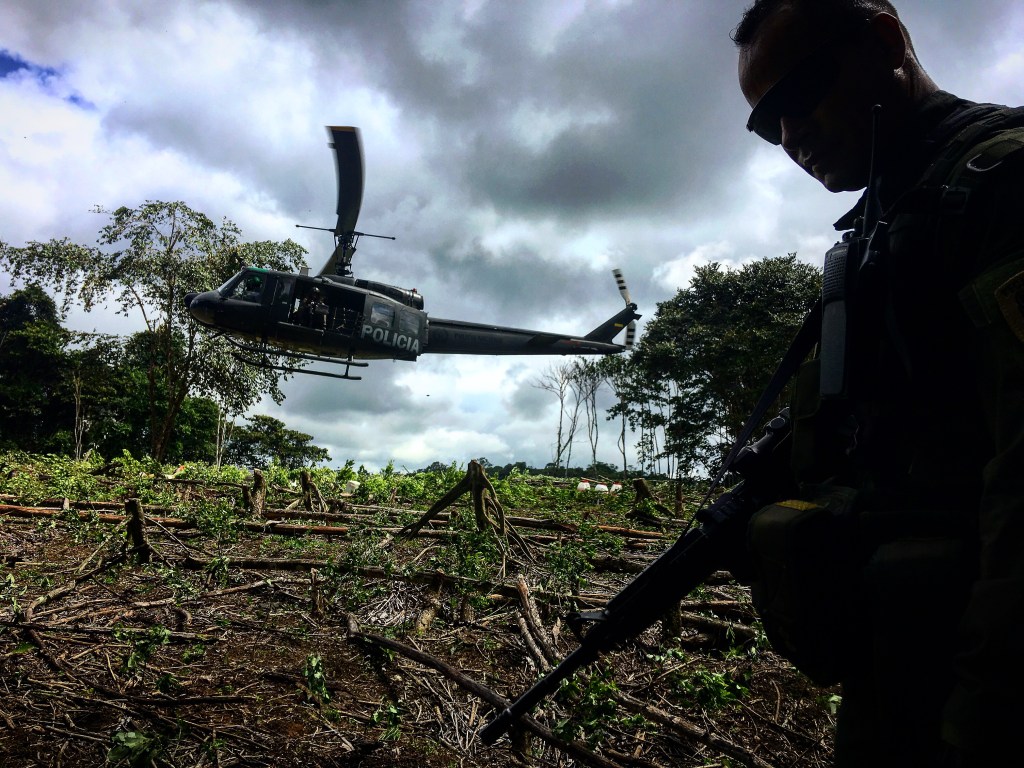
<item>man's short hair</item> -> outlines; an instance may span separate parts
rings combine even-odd
[[[810,20],[815,28],[835,32],[848,28],[852,29],[879,13],[886,12],[899,19],[896,8],[887,0],[755,0],[744,13],[739,23],[732,33],[732,40],[742,49],[752,44],[762,23],[781,8],[791,7]]]

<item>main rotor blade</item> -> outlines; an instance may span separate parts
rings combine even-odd
[[[619,292],[627,305],[631,303],[630,295],[622,272],[620,269],[616,268],[611,271],[613,271],[613,275],[616,281]]]
[[[341,237],[354,232],[361,205],[364,182],[364,162],[359,129],[354,127],[327,126],[330,139],[329,145],[334,149],[338,187],[337,213],[338,217],[335,234]]]

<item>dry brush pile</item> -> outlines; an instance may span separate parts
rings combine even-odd
[[[490,748],[479,744],[478,732],[500,708],[577,646],[563,619],[570,610],[599,607],[674,540],[684,523],[671,518],[651,526],[649,501],[635,508],[632,491],[615,496],[577,493],[572,485],[519,476],[491,483],[475,463],[441,473],[359,475],[362,486],[352,494],[342,492],[351,470],[233,475],[194,465],[172,472],[126,458],[104,465],[0,455],[0,555],[4,560],[0,600],[0,761],[5,766],[507,766],[823,766],[829,763],[834,694],[813,688],[767,648],[744,590],[721,572],[640,638],[577,675],[535,713],[536,719]]]

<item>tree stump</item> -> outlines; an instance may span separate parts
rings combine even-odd
[[[125,505],[126,514],[128,518],[127,523],[126,544],[134,551],[136,563],[141,564],[150,563],[153,550],[146,537],[142,506],[138,498],[126,500]]]
[[[261,470],[253,469],[253,484],[251,488],[243,486],[242,490],[244,507],[255,517],[261,517],[265,510],[267,489],[268,491],[266,480]]]
[[[300,477],[302,496],[302,503],[304,508],[307,512],[322,511],[329,509],[326,501],[318,487],[312,479],[311,472],[304,468],[301,472]]]
[[[658,526],[663,525],[663,520],[657,515],[671,516],[670,510],[655,497],[644,478],[636,478],[633,482],[635,494],[633,506],[627,514],[630,518],[645,523]]]
[[[528,548],[525,541],[507,521],[504,511],[493,486],[480,463],[472,459],[468,465],[466,475],[449,491],[430,507],[417,522],[403,528],[400,534],[407,537],[415,536],[428,522],[466,493],[471,493],[477,529],[481,531],[492,530],[503,547],[506,538],[513,540],[524,554],[529,557]]]

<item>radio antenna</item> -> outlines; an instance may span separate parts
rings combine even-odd
[[[881,217],[881,205],[878,187],[879,183],[876,166],[879,131],[880,115],[882,108],[880,104],[876,104],[871,108],[872,116],[869,168],[862,223],[862,233],[869,236]]]

